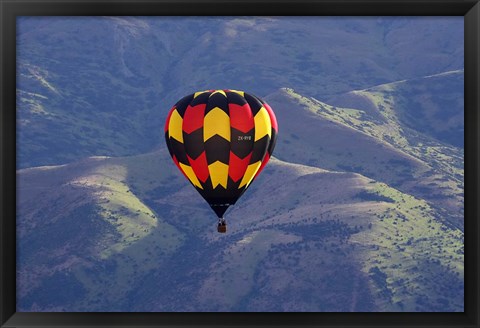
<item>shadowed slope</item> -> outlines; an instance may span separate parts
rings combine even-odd
[[[273,159],[249,190],[227,214],[230,232],[223,236],[215,232],[216,215],[176,169],[165,150],[154,153],[124,158],[92,158],[66,166],[27,169],[18,171],[20,206],[23,210],[18,217],[18,229],[21,236],[18,252],[19,308],[23,311],[332,311],[416,311],[461,310],[462,295],[454,293],[463,285],[463,232],[444,226],[438,219],[438,213],[425,202],[358,174],[335,172]],[[63,290],[62,297],[56,299],[54,290]],[[43,185],[41,193],[33,187]]]

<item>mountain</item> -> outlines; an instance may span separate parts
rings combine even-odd
[[[361,90],[354,90],[328,100],[327,102],[336,106],[361,109],[373,115],[380,114],[396,120],[398,124],[404,125],[420,134],[426,134],[430,137],[437,139],[443,143],[460,148],[464,148],[464,105],[463,101],[464,87],[464,70],[456,70],[412,79],[399,81],[380,85]]]
[[[275,155],[281,159],[329,169],[356,172],[385,183],[407,193],[428,201],[441,212],[443,220],[458,227],[463,227],[463,149],[442,142],[422,132],[422,129],[413,130],[396,117],[397,113],[402,113],[387,96],[377,95],[377,103],[371,102],[368,110],[336,107],[297,93],[291,89],[287,88],[265,97],[266,101],[275,109],[282,135],[276,147]],[[368,95],[372,95],[366,91],[361,96]],[[359,102],[364,109],[365,102]],[[445,96],[456,94],[452,91]]]
[[[18,257],[20,270],[18,276],[19,310],[27,311],[460,311],[463,304],[463,232],[437,221],[438,212],[426,202],[359,174],[330,171],[273,159],[249,190],[227,214],[229,232],[223,236],[215,232],[216,219],[210,208],[177,171],[165,149],[150,154],[120,158],[94,157],[66,165],[19,170]]]
[[[398,17],[393,19],[368,17],[349,18],[329,17],[142,17],[21,17],[18,24],[17,131],[19,167],[63,164],[90,156],[123,156],[145,153],[163,141],[161,131],[167,112],[178,99],[195,91],[216,88],[230,88],[250,91],[260,96],[272,93],[282,87],[291,87],[301,94],[325,100],[334,96],[388,82],[420,77],[463,68],[463,21],[461,17]]]
[[[324,311],[328,312],[351,311],[462,312],[464,308],[463,249],[464,190],[463,107],[463,21],[461,17],[397,17],[393,18],[353,17],[21,17],[18,22],[17,69],[17,301],[18,311]],[[170,107],[187,93],[214,88],[230,88],[250,91],[266,100],[275,111],[279,126],[277,144],[269,164],[236,205],[227,210],[228,234],[216,233],[216,215],[173,165],[163,140],[163,124]]]

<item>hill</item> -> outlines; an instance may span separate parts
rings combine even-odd
[[[18,152],[20,167],[63,164],[90,156],[125,156],[148,152],[162,142],[161,128],[170,107],[180,98],[195,91],[216,88],[230,88],[250,91],[261,97],[286,86],[294,88],[298,93],[324,100],[336,95],[394,81],[419,77],[463,68],[463,20],[459,17],[439,18],[417,17],[376,18],[300,17],[283,18],[275,17],[194,17],[188,18],[164,17],[21,17],[18,26],[18,64],[17,95],[18,140],[22,145]]]
[[[366,110],[351,108],[344,108],[332,106],[310,97],[303,96],[289,88],[285,88],[265,98],[275,110],[282,135],[278,142],[275,153],[278,158],[303,164],[335,170],[355,172],[385,183],[411,195],[425,200],[441,212],[443,221],[463,228],[463,149],[442,142],[407,126],[397,119],[396,113],[400,112],[387,97],[376,96],[377,103],[372,103],[370,108]]]
[[[237,205],[227,212],[229,231],[225,236],[215,232],[216,217],[203,200],[176,170],[165,150],[153,153],[125,158],[96,157],[63,166],[30,168],[19,171],[18,260],[19,311],[28,311],[462,311],[463,304],[463,236],[462,231],[445,225],[438,220],[438,212],[426,202],[358,174],[329,171],[274,159]]]
[[[464,132],[464,105],[463,101],[464,85],[464,70],[458,70],[380,85],[360,90],[356,90],[331,98],[327,102],[335,106],[353,108],[364,110],[370,114],[378,117],[385,116],[415,131],[419,134],[428,136],[436,139],[443,143],[460,148],[465,147],[463,138]]]
[[[384,311],[429,312],[463,312],[463,21],[460,17],[440,18],[238,17],[21,17],[18,24],[17,129],[18,152],[17,287],[18,311]],[[265,99],[275,111],[280,128],[273,159],[237,204],[227,212],[228,234],[216,233],[216,216],[174,166],[163,142],[163,124],[169,108],[184,94],[212,88],[233,88],[250,91]]]

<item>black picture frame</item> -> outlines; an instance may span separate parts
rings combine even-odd
[[[250,326],[380,327],[479,327],[479,273],[478,269],[480,244],[479,240],[478,207],[480,200],[478,192],[479,178],[478,171],[480,128],[479,112],[480,4],[473,0],[405,0],[401,1],[371,0],[281,0],[277,1],[229,0],[165,0],[69,1],[44,0],[32,1],[0,0],[1,27],[1,86],[0,90],[1,108],[0,129],[1,133],[0,194],[1,221],[0,320],[1,327],[129,327],[224,326],[234,327]],[[54,16],[78,16],[119,15],[136,16],[153,15],[166,16],[179,15],[212,16],[262,15],[277,16],[393,16],[411,15],[426,16],[464,16],[465,30],[465,311],[461,313],[28,313],[16,312],[16,258],[15,254],[16,236],[15,224],[16,202],[16,55],[16,17],[29,15]]]

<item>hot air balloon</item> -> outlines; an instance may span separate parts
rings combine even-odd
[[[263,169],[269,160],[275,146],[278,130],[277,122],[273,111],[269,105],[260,98],[242,91],[234,90],[210,90],[193,93],[183,98],[174,105],[167,116],[165,127],[165,135],[167,147],[176,166],[208,203],[218,217],[217,231],[226,233],[226,222],[223,216],[229,206],[234,205]]]

